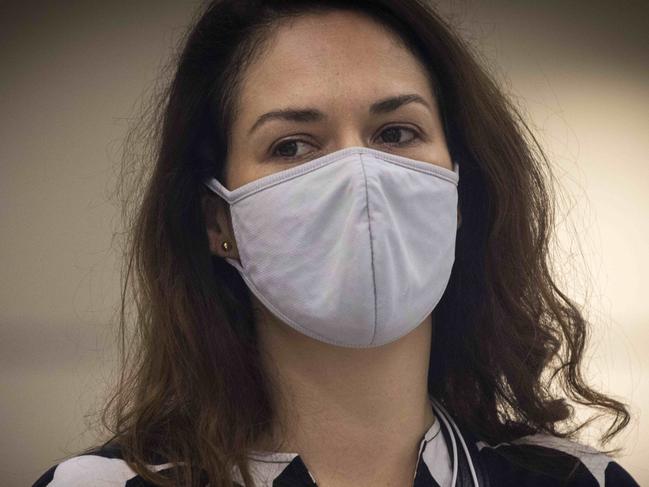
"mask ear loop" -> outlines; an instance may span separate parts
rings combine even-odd
[[[453,452],[456,459],[453,466],[453,476],[452,485],[455,486],[457,474],[457,449],[455,441],[453,437],[453,429],[457,434],[458,438],[459,438],[469,466],[473,484],[475,487],[479,487],[479,483],[477,477],[470,453],[469,453],[468,448],[456,424],[450,415],[440,403],[436,399],[431,398],[434,406],[438,409],[441,414],[441,417],[447,428],[450,430],[452,442]],[[448,422],[450,422],[452,429],[449,427]]]

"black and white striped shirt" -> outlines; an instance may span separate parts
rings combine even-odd
[[[610,457],[595,450],[575,442],[547,435],[538,434],[524,437],[509,443],[490,445],[476,439],[463,431],[462,436],[466,444],[480,486],[529,486],[540,487],[566,485],[582,487],[629,487],[638,485],[628,472]],[[104,447],[89,454],[73,457],[52,467],[37,480],[33,487],[144,487],[151,486],[132,470],[122,458],[118,449],[114,447]],[[418,459],[413,477],[412,487],[452,487],[454,456],[457,456],[457,486],[473,486],[466,456],[458,446],[454,455],[450,433],[440,423],[438,414],[436,420],[420,441]],[[249,453],[251,472],[257,487],[315,487],[318,483],[297,453],[275,453],[254,451]],[[513,457],[525,459],[540,459],[552,465],[553,474],[540,470],[536,464],[514,461]],[[149,466],[157,472],[174,467],[169,462]],[[232,479],[240,486],[244,485],[239,471],[235,468],[232,472]],[[560,477],[571,472],[572,476],[567,483]]]

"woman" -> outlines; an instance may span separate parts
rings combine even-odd
[[[556,286],[549,272],[547,248],[552,219],[547,163],[512,105],[473,58],[469,50],[428,5],[416,0],[350,2],[221,0],[210,2],[187,38],[164,104],[157,159],[131,227],[125,292],[132,282],[137,326],[132,337],[126,337],[127,298],[123,298],[122,329],[126,359],[121,385],[104,416],[113,436],[106,444],[60,463],[42,476],[35,486],[104,485],[432,486],[469,485],[637,485],[612,458],[572,440],[580,427],[566,399],[610,413],[612,421],[603,441],[613,438],[630,420],[625,405],[586,386],[580,366],[588,326],[577,308]]]

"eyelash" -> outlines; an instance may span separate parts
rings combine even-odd
[[[421,136],[418,130],[411,127],[398,125],[394,125],[383,128],[379,135],[390,129],[403,129],[412,132],[413,138],[407,142],[399,143],[386,143],[386,144],[398,147],[403,147],[412,144],[419,139],[421,141]],[[281,141],[271,150],[271,159],[299,159],[301,156],[286,156],[276,155],[277,151],[283,144],[301,142],[312,145],[310,143],[298,138],[289,138]]]

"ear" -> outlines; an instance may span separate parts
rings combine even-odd
[[[230,212],[227,203],[219,196],[214,194],[206,193],[201,197],[201,203],[209,245],[210,251],[213,255],[224,257],[239,258],[238,252],[232,228]],[[227,242],[230,245],[228,250],[223,249],[223,242]]]

